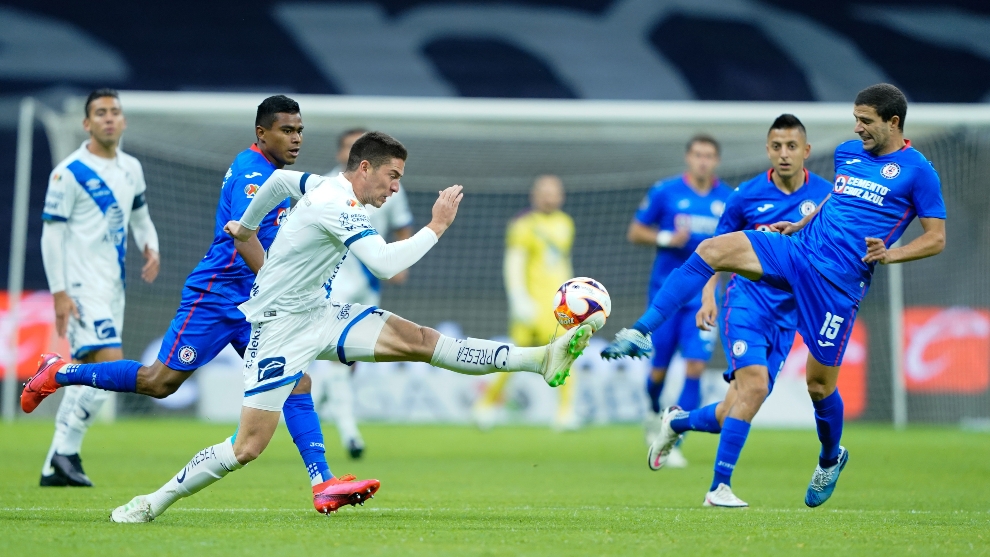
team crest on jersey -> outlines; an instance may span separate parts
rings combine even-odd
[[[181,363],[188,365],[192,363],[196,360],[197,356],[197,352],[192,346],[188,345],[184,345],[179,349],[178,353],[178,357]]]
[[[807,216],[814,212],[817,206],[815,202],[811,200],[805,200],[800,204],[799,209],[801,216]]]
[[[748,348],[748,346],[746,342],[742,340],[738,340],[733,343],[732,348],[732,352],[734,356],[739,357],[745,354]]]
[[[257,192],[260,188],[260,186],[256,184],[249,184],[244,187],[244,192],[248,198],[254,198]]]
[[[881,170],[881,176],[887,179],[892,179],[898,176],[901,170],[899,164],[892,162],[883,166]]]
[[[713,216],[719,217],[723,214],[725,206],[724,202],[720,200],[716,200],[711,203],[710,209]]]

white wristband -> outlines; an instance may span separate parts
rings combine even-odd
[[[665,247],[669,246],[672,240],[674,235],[671,231],[662,230],[658,232],[656,239],[656,244],[660,247]]]

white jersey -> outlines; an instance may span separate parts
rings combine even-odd
[[[50,175],[43,216],[44,221],[67,222],[68,232],[64,237],[64,260],[65,283],[68,288],[107,291],[124,286],[124,260],[127,243],[127,229],[132,210],[145,206],[146,185],[141,164],[137,159],[118,149],[115,159],[107,159],[96,156],[87,149],[88,141],[55,167]],[[153,247],[157,250],[157,238]]]

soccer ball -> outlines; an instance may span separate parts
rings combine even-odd
[[[611,311],[611,299],[605,287],[599,282],[593,279],[585,277],[578,277],[566,281],[556,292],[554,300],[554,313],[557,320],[565,329],[570,329],[587,322],[595,333],[603,327]]]

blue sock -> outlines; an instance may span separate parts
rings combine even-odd
[[[711,266],[706,263],[695,251],[683,265],[671,272],[661,288],[652,299],[650,307],[632,327],[644,334],[654,331],[681,307],[694,298],[701,292],[708,281],[715,273]]]
[[[649,398],[652,410],[655,414],[661,412],[660,399],[664,384],[664,380],[657,382],[653,381],[652,371],[647,378],[646,390]]]
[[[687,377],[683,387],[679,398],[678,405],[684,410],[689,412],[696,409],[700,406],[701,399],[700,386],[700,378],[691,378]]]
[[[844,405],[837,388],[832,394],[819,401],[813,401],[818,435],[822,445],[819,461],[819,465],[825,468],[835,465],[838,461],[839,447],[843,426]]]
[[[55,380],[61,385],[85,385],[108,391],[123,392],[136,392],[136,384],[138,371],[142,366],[139,362],[128,360],[117,361],[88,364],[71,364],[64,366],[56,374]]]
[[[291,394],[283,405],[283,413],[287,427],[307,468],[313,486],[333,478],[325,457],[325,451],[324,440],[318,415],[315,410],[311,393]]]
[[[718,402],[713,404],[687,412],[683,411],[671,420],[671,427],[677,433],[682,433],[686,431],[701,431],[713,433],[719,433],[722,429],[716,417],[716,409]]]
[[[714,473],[710,491],[714,491],[721,482],[731,487],[731,477],[750,430],[750,423],[731,417],[726,417],[723,424],[715,460]]]

